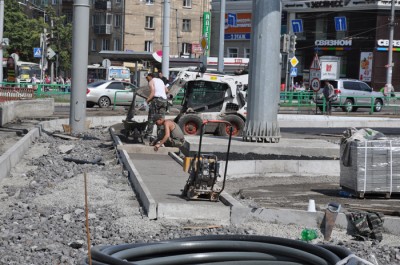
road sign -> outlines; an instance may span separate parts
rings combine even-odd
[[[346,21],[346,17],[335,17],[334,19],[335,23],[335,27],[336,31],[346,31],[347,29]]]
[[[53,58],[56,54],[53,50],[53,48],[52,50],[49,46],[47,49],[47,58],[49,59]]]
[[[1,44],[1,46],[9,46],[9,39],[7,38],[3,38]]]
[[[317,78],[313,78],[315,79],[312,79],[311,83],[311,87],[314,91],[318,91],[320,88],[320,80]]]
[[[42,57],[42,53],[41,48],[34,48],[34,52],[33,50],[34,56],[36,58],[41,58]]]
[[[227,14],[228,18],[228,22],[227,25],[229,26],[236,27],[237,25],[237,15],[233,13],[229,13]]]
[[[310,70],[320,70],[321,68],[319,59],[317,54],[316,53],[313,59],[312,64],[310,66]]]
[[[290,62],[293,68],[294,67],[300,62],[298,60],[295,56],[290,59]]]
[[[297,75],[297,68],[293,67],[292,67],[290,72],[290,76],[292,77],[296,77]]]
[[[291,21],[292,25],[292,29],[294,33],[299,33],[303,32],[303,24],[302,19],[295,19]]]
[[[204,36],[203,36],[200,43],[203,50],[204,52],[206,50],[207,46],[207,38]]]

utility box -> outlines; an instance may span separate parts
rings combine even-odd
[[[353,191],[358,197],[363,198],[365,194],[383,194],[386,198],[390,198],[392,194],[396,194],[400,193],[400,139],[396,140],[382,140],[360,141],[353,141],[349,143],[341,145],[340,150],[341,157],[340,174],[340,186],[345,189]]]

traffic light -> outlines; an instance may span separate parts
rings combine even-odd
[[[297,36],[295,35],[290,35],[290,41],[289,48],[289,52],[294,53],[296,49],[296,42]]]
[[[283,34],[281,40],[282,40],[281,45],[283,54],[284,53],[288,53],[289,51],[290,35],[286,34]]]
[[[44,36],[45,47],[48,47],[51,43],[52,42],[51,33],[46,33]]]

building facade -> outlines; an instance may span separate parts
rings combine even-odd
[[[322,56],[335,56],[340,58],[340,78],[351,78],[363,80],[370,84],[375,90],[379,90],[386,82],[388,63],[388,55],[391,9],[391,0],[304,0],[300,1],[292,0],[283,0],[282,5],[282,25],[281,32],[297,35],[295,55],[299,62],[297,66],[298,74],[295,81],[302,81],[303,75],[309,69],[315,55]],[[246,56],[250,49],[250,36],[246,35],[249,30],[244,26],[246,31],[240,30],[234,35],[227,30],[233,23],[229,20],[228,15],[237,19],[236,26],[241,28],[239,21],[245,15],[251,14],[252,6],[252,1],[227,1],[226,10],[225,43],[224,55],[228,57],[235,57],[234,52],[237,47],[238,57]],[[394,29],[392,83],[397,91],[400,87],[400,38],[399,24],[400,19],[395,18]],[[219,32],[212,33],[211,54],[218,54]],[[212,4],[212,13],[213,23],[219,24],[219,1]],[[396,17],[400,15],[400,1],[395,1]],[[302,24],[301,31],[297,28],[293,29],[293,20]]]
[[[125,10],[124,41],[124,51],[141,51],[154,52],[162,50],[164,9],[164,0],[130,0],[126,2]],[[176,57],[191,57],[196,56],[195,52],[193,48],[199,45],[202,35],[203,13],[209,11],[209,1],[205,0],[170,0],[170,23],[169,27],[170,37],[169,45],[170,49],[170,55]]]
[[[100,64],[104,58],[98,53],[101,51],[123,51],[146,52],[154,52],[162,50],[163,28],[162,30],[164,16],[163,11],[164,0],[90,0],[89,57],[89,64]],[[169,30],[170,32],[170,55],[176,57],[198,57],[200,53],[196,53],[196,47],[199,47],[202,34],[203,15],[210,10],[210,4],[209,0],[169,0],[171,9]],[[58,14],[67,16],[67,22],[72,22],[73,18],[73,0],[54,0],[50,1],[36,0],[30,0],[29,2],[43,8],[50,4]]]

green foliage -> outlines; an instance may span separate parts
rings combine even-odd
[[[8,57],[11,53],[18,53],[21,61],[39,62],[39,58],[34,58],[33,53],[33,48],[40,47],[40,37],[45,27],[48,33],[54,32],[53,33],[54,40],[50,46],[53,50],[59,54],[58,62],[59,60],[60,71],[70,71],[71,67],[72,39],[72,23],[65,24],[65,16],[57,16],[54,10],[51,6],[47,6],[44,10],[46,11],[47,22],[44,21],[43,14],[36,18],[29,18],[31,15],[29,10],[26,6],[17,4],[17,1],[13,0],[5,0],[4,29],[4,38],[9,38],[10,42],[10,46],[4,49],[4,58]],[[53,27],[52,29],[49,21],[53,21]],[[27,14],[23,12],[27,10]]]

